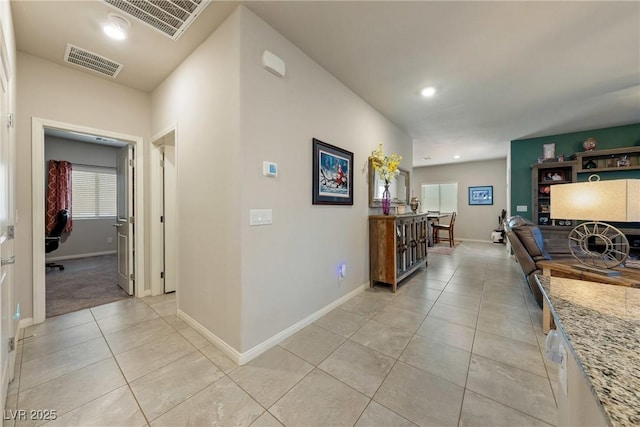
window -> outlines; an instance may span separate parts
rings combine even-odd
[[[433,184],[424,184],[421,186],[422,198],[421,202],[423,211],[437,211],[447,213],[457,212],[458,188],[458,182],[453,183]]]
[[[72,217],[75,219],[83,219],[116,217],[116,169],[104,167],[73,165],[72,174]]]

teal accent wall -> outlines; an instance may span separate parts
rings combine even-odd
[[[542,157],[543,151],[543,144],[555,143],[555,155],[564,154],[567,161],[574,153],[584,151],[582,144],[585,139],[592,137],[597,140],[597,149],[607,149],[640,146],[640,123],[629,125],[598,129],[534,138],[515,140],[511,141],[510,147],[511,157],[511,215],[519,214],[528,219],[532,218],[531,170],[530,166],[537,162],[538,157]],[[599,173],[603,179],[640,178],[640,170],[632,170],[628,171],[615,171]],[[527,205],[529,210],[525,213],[516,212],[516,205]],[[578,176],[578,181],[587,181],[588,175],[581,172]]]

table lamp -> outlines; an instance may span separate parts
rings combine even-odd
[[[550,217],[554,219],[563,219],[584,220],[589,222],[579,223],[569,234],[569,246],[572,254],[582,264],[581,268],[609,275],[614,275],[612,268],[624,263],[629,253],[629,243],[625,235],[620,230],[602,221],[631,222],[640,222],[640,179],[629,179],[600,181],[598,175],[591,175],[588,182],[551,185]]]

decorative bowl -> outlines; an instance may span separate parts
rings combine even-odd
[[[583,147],[585,151],[592,151],[597,147],[597,143],[595,138],[589,137],[591,138],[587,138],[583,143]]]

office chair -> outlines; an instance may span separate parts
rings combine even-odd
[[[454,247],[454,226],[457,213],[453,211],[450,222],[449,224],[432,224],[434,235],[434,239],[435,243],[438,243],[442,240],[449,241],[450,247]],[[440,237],[439,231],[448,232],[448,237]]]
[[[45,235],[45,252],[48,253],[55,251],[59,246],[60,242],[61,234],[67,223],[69,218],[69,213],[67,209],[63,209],[57,212],[56,221],[54,227],[47,237]],[[64,266],[60,264],[56,264],[55,262],[50,262],[45,264],[47,268],[57,268],[61,271],[64,270]]]

